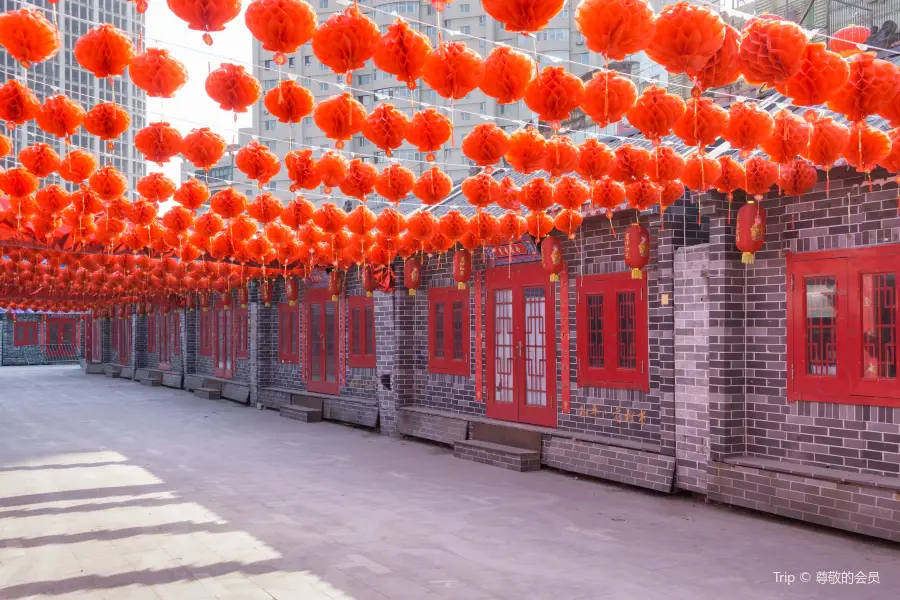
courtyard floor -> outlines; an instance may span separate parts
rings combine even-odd
[[[854,598],[896,598],[900,587],[900,546],[714,505],[686,497],[669,497],[548,471],[517,473],[454,458],[448,448],[386,437],[332,423],[305,424],[224,401],[201,400],[186,392],[84,374],[75,367],[0,367],[0,600],[34,598],[234,600],[253,599],[506,600]],[[816,583],[828,572],[853,573],[853,583]],[[776,572],[794,576],[793,584],[777,581]]]

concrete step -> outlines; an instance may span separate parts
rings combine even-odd
[[[522,472],[540,470],[540,452],[512,446],[503,445],[491,442],[475,440],[461,440],[454,443],[454,456],[460,458]]]
[[[207,399],[221,399],[221,394],[219,389],[216,389],[204,387],[194,388],[194,395],[200,398]]]
[[[120,378],[120,372],[112,371],[107,371],[104,375],[108,378]]]
[[[161,379],[149,378],[139,379],[141,385],[153,387],[158,387],[163,385]]]
[[[103,374],[105,365],[101,363],[86,362],[84,368],[86,374]]]
[[[317,409],[302,406],[282,405],[280,409],[280,416],[291,419],[309,423],[322,422],[322,411]]]

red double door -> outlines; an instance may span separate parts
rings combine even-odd
[[[556,345],[555,292],[547,274],[539,263],[490,269],[486,274],[485,323],[487,388],[486,411],[488,417],[504,420],[556,427]]]
[[[307,378],[307,388],[311,391],[339,395],[339,307],[338,302],[331,300],[331,296],[327,289],[311,289],[306,292],[304,301],[305,307],[305,322],[306,342],[305,355]]]
[[[49,318],[46,323],[45,338],[44,342],[45,346],[45,353],[49,356],[74,356],[76,352],[76,320],[72,318]]]
[[[223,301],[218,301],[214,310],[213,348],[213,363],[215,368],[216,376],[231,380],[234,374],[235,354],[233,309],[226,310]]]

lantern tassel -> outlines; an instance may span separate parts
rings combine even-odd
[[[755,256],[754,253],[748,252],[742,253],[741,263],[747,265],[754,264],[755,260]]]
[[[638,268],[633,268],[632,271],[632,279],[641,279],[643,278],[642,274],[642,270]]]

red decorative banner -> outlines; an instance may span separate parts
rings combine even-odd
[[[303,317],[308,311],[301,309],[297,310],[301,320],[300,327],[300,345],[298,355],[301,364],[300,375],[300,379],[301,383],[305,383],[307,379],[307,354],[308,350],[306,346],[307,324],[303,321]]]
[[[569,307],[569,282],[567,266],[559,273],[560,281],[560,305],[562,373],[561,372],[562,386],[562,413],[570,413],[570,396],[571,392],[570,369],[570,330]]]
[[[339,361],[340,383],[340,387],[343,388],[346,382],[346,363],[344,353],[345,344],[344,341],[344,331],[345,327],[344,318],[344,296],[342,293],[338,298],[337,304],[338,316],[338,343]]]
[[[482,299],[481,271],[475,272],[475,287],[474,291],[475,295],[474,301],[475,307],[475,387],[476,391],[475,396],[477,402],[483,402],[482,379]]]

